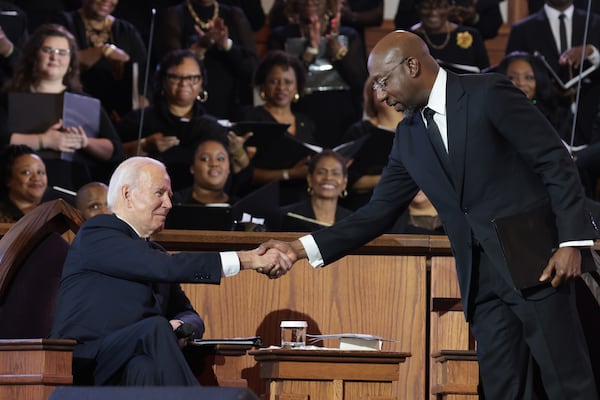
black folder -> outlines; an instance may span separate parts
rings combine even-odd
[[[558,236],[554,213],[549,205],[545,205],[520,214],[513,215],[492,220],[507,264],[515,287],[520,290],[534,287],[545,283],[538,281],[550,258],[558,246]]]
[[[387,130],[381,129],[377,129],[369,134],[361,137],[363,141],[359,149],[353,157],[354,160],[350,166],[349,169],[353,176],[373,175],[380,174],[384,167],[387,165],[395,134]]]
[[[270,169],[281,169],[293,167],[296,163],[305,158],[310,157],[323,151],[325,149],[320,146],[306,143],[287,133],[285,133],[276,140],[263,148],[259,147],[253,160],[255,167]],[[352,158],[361,148],[363,144],[367,141],[368,137],[364,136],[352,141],[341,144],[331,149],[347,159]]]
[[[220,205],[216,206],[206,205],[182,204],[173,206],[166,219],[165,224],[166,229],[210,230],[232,230],[233,225],[232,208],[228,205]]]
[[[96,98],[69,92],[61,94],[31,93],[25,92],[9,92],[8,97],[8,132],[29,133],[43,133],[52,125],[56,123],[61,119],[63,127],[71,127],[82,126],[88,137],[97,137],[99,133],[101,108],[100,101]],[[71,161],[76,157],[76,153],[61,152],[59,158]],[[40,154],[49,158],[58,158],[58,152],[53,156],[50,150],[45,150]]]
[[[261,148],[269,145],[279,139],[282,135],[286,133],[290,125],[288,124],[282,124],[274,122],[262,121],[242,121],[231,124],[231,129],[238,135],[244,135],[248,132],[253,132],[253,135],[247,140],[246,145],[259,147]]]

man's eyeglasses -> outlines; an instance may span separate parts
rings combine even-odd
[[[49,46],[44,46],[40,48],[42,52],[49,55],[54,54],[63,57],[68,56],[70,53],[70,49],[64,49],[48,47]]]
[[[382,90],[386,90],[387,88],[387,82],[393,71],[401,65],[407,60],[411,57],[405,57],[386,74],[386,75],[375,80],[372,85],[372,89],[373,91]]]
[[[173,84],[184,83],[194,85],[198,84],[202,79],[202,75],[184,75],[170,74],[166,74],[166,78],[169,82]]]

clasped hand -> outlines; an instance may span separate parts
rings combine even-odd
[[[44,138],[43,140],[46,147],[55,150],[63,152],[74,152],[77,150],[86,148],[89,140],[84,130],[81,126],[73,127],[62,127],[62,120],[59,120],[57,123],[49,127],[47,131],[43,133]]]

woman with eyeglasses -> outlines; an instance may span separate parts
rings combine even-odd
[[[185,187],[192,183],[189,174],[188,160],[193,159],[193,144],[205,136],[212,136],[220,138],[229,144],[228,151],[232,159],[232,169],[235,174],[248,166],[249,160],[243,145],[246,137],[237,135],[220,125],[215,117],[207,113],[203,106],[209,95],[205,89],[206,75],[203,63],[191,50],[176,50],[166,54],[158,66],[154,81],[154,102],[143,110],[135,110],[125,116],[117,126],[127,156],[138,155],[147,155],[161,160],[169,166],[174,189]],[[140,133],[140,125],[143,114],[143,122]]]
[[[6,83],[0,106],[0,134],[2,144],[25,144],[39,152],[46,162],[50,184],[74,190],[91,180],[102,180],[103,171],[122,158],[122,150],[121,143],[107,114],[100,109],[100,118],[97,136],[93,136],[81,126],[64,126],[61,118],[49,122],[40,119],[45,110],[29,110],[32,122],[40,118],[38,125],[45,127],[36,132],[14,132],[9,125],[9,97],[11,92],[18,92],[48,94],[61,94],[68,92],[83,94],[79,76],[79,64],[77,46],[73,37],[63,26],[49,24],[40,26],[30,37],[24,47],[20,58],[16,66],[13,78]],[[73,161],[67,161],[65,154],[77,156]],[[16,114],[13,109],[10,114]]]

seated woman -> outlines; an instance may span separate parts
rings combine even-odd
[[[352,141],[367,135],[371,136],[364,145],[353,158],[353,162],[349,167],[349,196],[341,203],[354,211],[368,202],[381,176],[381,172],[387,163],[387,156],[390,152],[397,125],[403,120],[404,114],[389,106],[384,102],[380,101],[375,98],[376,93],[372,88],[373,81],[369,78],[365,83],[363,90],[363,97],[365,112],[365,118],[353,124],[344,135],[343,142]]]
[[[8,145],[3,150],[0,159],[2,161],[0,175],[2,178],[3,186],[0,191],[2,194],[0,200],[0,222],[15,222],[42,202],[42,200],[47,188],[47,179],[45,165],[42,159],[29,147],[25,145]]]
[[[338,205],[338,199],[347,196],[346,188],[348,179],[346,161],[336,152],[329,150],[325,150],[311,158],[309,165],[309,173],[306,178],[309,197],[301,201],[281,208],[281,231],[311,231],[323,226],[330,226],[353,212]]]
[[[91,132],[86,132],[82,126],[72,126],[64,127],[59,115],[51,122],[37,121],[44,126],[43,130],[24,132],[13,131],[9,125],[9,98],[11,92],[39,93],[61,95],[68,91],[82,94],[79,78],[79,66],[77,46],[73,37],[64,27],[57,25],[43,25],[30,36],[23,49],[22,55],[16,67],[13,79],[7,82],[0,107],[0,142],[4,144],[25,144],[38,151],[44,160],[48,169],[49,184],[64,187],[71,190],[76,190],[84,184],[92,180],[104,180],[106,171],[122,158],[122,149],[120,141],[109,118],[103,110],[99,110],[100,119],[97,136],[90,137]],[[78,157],[72,161],[61,160],[61,153],[70,153]],[[41,115],[25,110],[24,114],[33,120]],[[11,110],[11,114],[15,114],[15,110]]]
[[[548,73],[540,60],[526,52],[514,51],[505,56],[495,70],[507,76],[547,118],[554,127],[571,153],[578,167],[584,188],[588,197],[594,198],[596,194],[596,180],[600,175],[600,144],[595,143],[583,148],[570,148],[572,119],[569,111],[559,105],[559,98]]]
[[[100,100],[105,109],[115,122],[132,109],[145,105],[146,101],[139,96],[143,91],[144,75],[146,59],[146,48],[138,31],[132,24],[125,20],[117,18],[111,15],[118,4],[117,0],[108,2],[101,0],[82,0],[79,10],[63,12],[56,17],[56,22],[64,26],[75,36],[79,49],[78,54],[82,68],[81,79],[87,92]],[[138,78],[136,82],[139,92],[133,90],[133,63],[138,65]]]
[[[174,190],[189,186],[190,182],[188,178],[189,160],[193,159],[194,151],[193,144],[205,136],[219,137],[224,141],[229,140],[228,152],[232,157],[232,171],[237,172],[249,165],[249,159],[243,146],[246,137],[237,135],[220,125],[214,116],[207,114],[201,103],[208,98],[208,93],[204,88],[206,72],[202,61],[191,50],[176,50],[165,55],[158,66],[154,82],[155,87],[153,104],[142,110],[135,110],[125,116],[117,126],[126,155],[130,156],[138,154],[147,155],[159,159],[168,165]],[[141,140],[137,139],[141,132]],[[140,123],[143,127],[140,133]],[[142,114],[144,119],[141,123]]]
[[[204,87],[212,94],[206,103],[206,110],[220,119],[232,119],[235,112],[240,106],[252,104],[251,81],[258,59],[253,33],[247,18],[242,9],[213,0],[186,0],[166,10],[159,30],[158,41],[161,54],[178,49],[190,49],[205,63],[210,79]]]
[[[292,110],[292,103],[297,102],[304,88],[305,76],[303,66],[297,58],[285,52],[276,50],[268,53],[258,67],[255,74],[254,83],[264,104],[252,107],[246,107],[242,109],[238,118],[241,121],[270,122],[285,124],[289,124],[288,133],[303,142],[308,143],[315,143],[315,125],[312,119],[301,113]],[[307,165],[308,159],[290,160],[290,164],[275,168],[269,164],[269,151],[281,151],[275,142],[269,148],[257,148],[253,163],[254,168],[253,181],[255,185],[259,185],[278,180],[283,181],[280,187],[280,194],[282,198],[282,204],[288,204],[297,200],[299,195],[305,192],[304,181],[308,171]]]
[[[198,204],[202,205],[215,204],[234,204],[238,197],[229,193],[233,193],[228,186],[230,179],[230,160],[227,148],[227,142],[221,139],[208,137],[199,141],[196,146],[193,161],[189,167],[189,171],[193,177],[193,186],[174,192],[172,199],[172,204]]]
[[[489,67],[489,60],[486,47],[480,34],[476,29],[456,24],[448,19],[450,9],[449,0],[419,0],[417,7],[418,15],[421,22],[414,25],[411,30],[422,38],[427,44],[432,56],[438,60],[443,67],[460,73],[473,72],[478,72],[483,69]]]

